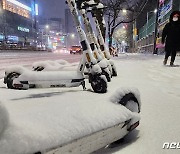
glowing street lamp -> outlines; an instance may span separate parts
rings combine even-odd
[[[49,25],[46,25],[45,28],[48,29],[49,29]]]
[[[71,34],[71,38],[74,38],[75,36],[75,34]]]
[[[46,31],[45,29],[46,33],[46,36],[45,34],[46,40],[46,47],[50,46],[49,45],[50,40],[49,35],[49,25],[46,25],[45,27]]]
[[[155,15],[157,13],[157,9],[155,9],[154,11]]]
[[[124,9],[122,11],[124,14],[128,12],[126,11],[128,10]]]

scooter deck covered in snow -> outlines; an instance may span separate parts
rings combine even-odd
[[[16,66],[12,67],[8,68],[10,69],[6,69],[6,74],[4,78],[4,83],[7,84],[8,88],[15,89],[20,89],[39,88],[45,88],[64,87],[77,87],[81,85],[82,85],[84,89],[85,87],[84,75],[80,72],[76,71],[45,71],[47,72],[39,71],[41,72],[32,71],[23,67],[19,66]]]
[[[38,97],[34,97],[33,99],[26,99],[26,103],[22,98],[27,98],[35,93],[35,90],[29,91],[23,91],[20,96],[17,90],[12,95],[12,90],[5,89],[6,94],[9,93],[7,100],[9,101],[0,103],[0,145],[1,153],[6,154],[16,154],[14,153],[23,154],[46,154],[81,154],[90,153],[102,148],[111,143],[122,138],[139,125],[140,118],[139,113],[141,104],[138,92],[131,90],[124,89],[119,90],[112,96],[110,100],[105,101],[105,100],[96,102],[91,100],[81,101],[73,101],[69,96],[73,95],[73,93],[69,94],[63,93],[58,95],[57,93],[52,97],[41,97],[40,102]],[[46,89],[46,93],[42,92],[37,95],[44,95],[53,92]],[[66,100],[63,99],[62,94],[66,94]],[[95,93],[89,93],[94,97]],[[100,94],[99,99],[103,96]],[[131,105],[131,109],[127,107]],[[4,92],[0,90],[1,93]],[[128,94],[131,93],[131,96]]]
[[[112,127],[104,129],[95,133],[73,141],[69,143],[59,147],[53,149],[46,153],[47,154],[89,154],[102,148],[122,138],[139,125],[139,121],[138,121],[132,125],[134,127],[130,130],[128,130],[127,126],[130,119],[129,121],[121,123],[118,124]]]

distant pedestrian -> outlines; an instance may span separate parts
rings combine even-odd
[[[171,13],[169,21],[165,26],[162,33],[162,41],[163,45],[165,42],[165,58],[163,62],[164,65],[168,64],[167,63],[168,57],[171,56],[170,66],[173,66],[174,64],[175,59],[177,51],[180,50],[180,11],[175,11]]]

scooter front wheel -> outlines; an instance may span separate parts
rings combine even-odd
[[[107,82],[100,76],[96,76],[95,78],[91,80],[91,84],[92,88],[94,91],[94,92],[99,93],[106,93],[107,91]]]
[[[14,79],[19,77],[20,74],[15,72],[11,73],[10,73],[7,78],[7,87],[10,89],[16,89],[13,85],[13,81]]]
[[[111,82],[111,75],[107,72],[103,70],[102,69],[102,74],[105,75],[108,82]]]
[[[118,103],[124,106],[130,110],[130,111],[140,113],[140,104],[138,100],[135,95],[131,92],[130,92],[126,94],[125,94]]]

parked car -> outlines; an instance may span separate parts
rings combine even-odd
[[[70,54],[82,54],[82,51],[81,46],[72,46],[70,49]]]

